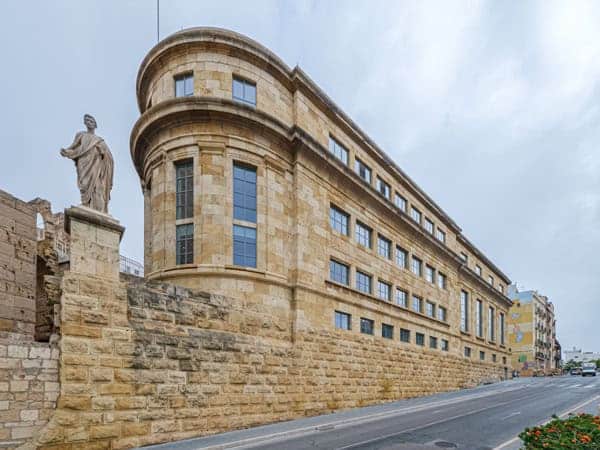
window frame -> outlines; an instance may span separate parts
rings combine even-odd
[[[253,165],[234,160],[232,169],[233,181],[232,187],[233,191],[233,220],[242,221],[248,223],[257,224],[258,214],[258,168]],[[244,175],[240,179],[240,173]]]
[[[176,264],[177,265],[193,264],[194,260],[194,223],[185,223],[177,225],[176,226]],[[180,234],[180,230],[189,230],[188,234]],[[184,248],[180,248],[180,244],[182,244]]]
[[[378,233],[377,244],[377,251],[378,255],[388,260],[392,260],[392,241],[381,234]]]
[[[406,213],[407,207],[407,203],[408,205],[406,198],[404,197],[396,191],[395,190],[394,201],[394,205],[399,209],[405,213]]]
[[[351,324],[351,314],[336,310],[334,312],[334,326],[336,329],[340,329],[349,331],[352,329]],[[338,317],[347,319],[347,327],[344,327],[338,326]]]
[[[391,198],[391,185],[384,180],[378,175],[376,178],[376,189],[380,195],[381,195],[388,200],[392,199]]]
[[[426,281],[430,283],[435,284],[436,278],[436,269],[428,264],[425,264],[425,277]]]
[[[367,273],[357,269],[355,272],[355,288],[360,292],[370,295],[372,295],[372,275],[368,274]],[[361,289],[361,284],[360,280],[364,277],[364,279],[368,280],[368,291]]]
[[[240,76],[236,74],[233,74],[232,79],[232,100],[236,101],[249,106],[256,107],[257,103],[258,91],[256,82]],[[254,99],[253,101],[246,98],[246,91],[249,86],[253,88],[254,95]],[[236,96],[235,91],[236,83],[242,86],[242,97]]]
[[[397,305],[404,308],[408,308],[408,292],[398,287],[396,287],[395,293],[395,297],[396,305]],[[404,301],[401,303],[399,299],[399,293],[403,294]]]
[[[360,319],[360,330],[361,334],[374,335],[374,320],[362,317]],[[369,327],[370,328],[365,328],[364,325],[368,325]]]
[[[387,302],[391,302],[391,295],[392,285],[384,280],[378,279],[377,284],[377,297],[381,300],[383,300]],[[387,295],[388,296],[384,297],[381,296],[382,292],[382,287],[386,287],[387,289]]]
[[[194,76],[193,71],[187,71],[178,74],[173,77],[174,85],[174,97],[177,98],[189,97],[194,95]],[[182,95],[178,95],[178,81],[183,83],[182,87],[183,91]],[[191,81],[191,92],[185,89],[189,87],[187,83],[189,81]]]
[[[350,236],[350,215],[344,211],[333,204],[330,204],[330,227],[336,232],[344,236]],[[346,228],[345,232],[337,227],[335,225],[339,223],[341,228]],[[345,219],[345,223],[342,221],[338,220],[339,217]]]
[[[257,228],[233,223],[233,265],[240,267],[257,268],[258,260],[258,237]],[[236,229],[239,231],[243,229],[245,234],[248,230],[254,233],[254,240],[252,243],[249,239],[248,242],[240,239],[241,238],[236,239]],[[253,245],[254,251],[254,257],[250,254],[246,254],[247,247]],[[243,252],[235,251],[240,249],[239,245],[243,245]],[[253,264],[249,263],[252,259],[255,260]],[[247,239],[247,235],[242,238]],[[241,260],[237,259],[238,257],[243,259]]]
[[[425,335],[424,333],[416,332],[415,335],[415,343],[416,345],[424,347],[425,345]]]
[[[432,349],[438,349],[438,338],[434,336],[429,336],[429,348]]]
[[[414,293],[412,296],[411,306],[411,310],[418,313],[423,314],[423,301],[422,297],[418,296]],[[417,304],[419,305],[419,309],[415,309],[415,308],[416,303]]]
[[[394,326],[389,324],[383,323],[382,324],[382,338],[391,339],[395,338],[394,337]],[[386,334],[385,330],[387,330],[389,333]]]
[[[400,246],[396,244],[396,264],[400,267],[404,269],[408,269],[409,263],[409,252]],[[400,262],[399,255],[403,255],[402,258],[404,262],[404,264],[400,264]]]
[[[435,226],[434,222],[429,219],[430,218],[425,217],[423,226],[426,232],[427,232],[431,235],[434,235],[435,230]]]
[[[175,174],[176,217],[176,220],[191,219],[194,215],[194,161],[190,158],[179,160],[174,162]]]
[[[470,310],[469,294],[466,290],[460,290],[460,331],[465,333],[469,333],[470,328],[469,323],[470,319],[469,308]]]
[[[411,332],[409,329],[401,328],[400,331],[400,338],[399,336],[400,341],[406,343],[410,343],[411,341]]]
[[[411,271],[414,275],[418,277],[422,277],[423,273],[423,261],[419,258],[414,255],[412,255],[411,264]],[[417,263],[416,267],[415,263]]]
[[[330,281],[341,284],[346,286],[350,286],[350,266],[337,260],[333,258],[330,258],[330,266],[329,264],[330,270],[329,277]],[[346,282],[338,280],[333,277],[333,266],[337,266],[342,268],[345,270],[345,274]]]
[[[329,152],[340,161],[345,165],[348,166],[349,162],[349,152],[348,148],[335,138],[331,135],[329,135]]]
[[[359,158],[355,157],[355,173],[365,182],[371,186],[372,180],[372,171],[371,167],[366,164]],[[369,176],[363,176],[363,172]]]
[[[355,223],[355,239],[357,243],[361,246],[365,248],[371,249],[373,243],[372,236],[373,232],[372,228],[361,222],[357,220]],[[368,245],[366,245],[362,242],[363,234],[361,231],[365,231],[365,236],[367,237]]]
[[[414,222],[419,224],[420,226],[422,223],[422,219],[423,215],[422,215],[421,211],[414,206],[411,205],[411,218]]]

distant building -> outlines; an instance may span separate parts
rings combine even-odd
[[[583,352],[580,348],[579,350],[575,347],[571,350],[565,350],[564,355],[564,361],[567,362],[572,360],[576,362],[584,362],[595,361],[600,360],[600,353],[596,352]]]
[[[549,371],[560,367],[560,355],[561,351],[560,344],[556,338],[556,322],[553,304],[546,297],[533,290],[520,292],[515,284],[508,287],[508,295],[513,301],[513,305],[510,309],[508,320],[509,345],[512,351],[511,360],[513,370],[526,374],[541,370]]]
[[[120,272],[132,275],[139,277],[143,277],[144,275],[143,265],[139,262],[133,259],[127,257],[123,255],[120,255]]]

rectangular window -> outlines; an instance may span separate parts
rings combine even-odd
[[[175,163],[176,181],[176,219],[184,219],[193,217],[193,199],[194,195],[193,182],[193,161],[190,160]]]
[[[478,276],[481,277],[482,275],[482,270],[480,266],[478,265],[475,266],[475,271]]]
[[[396,206],[397,207],[404,212],[406,212],[407,206],[407,202],[405,198],[398,193],[396,191],[395,195],[394,202]]]
[[[410,330],[404,329],[400,329],[400,341],[408,343],[409,341],[410,343]]]
[[[488,314],[488,324],[489,340],[491,341],[495,341],[495,310],[493,307],[489,307]]]
[[[488,278],[488,282],[492,287],[494,284],[494,280],[492,276],[490,275]]]
[[[507,360],[507,359],[504,355],[502,358],[503,365],[504,363],[506,366]]]
[[[504,293],[504,289],[502,285],[500,284],[498,284],[498,288],[499,292]]]
[[[253,223],[257,223],[257,177],[256,168],[234,163],[233,168],[233,193],[234,219],[241,220]]]
[[[438,228],[437,230],[436,228],[436,234],[435,232],[436,237],[440,242],[445,243],[446,243],[446,233]]]
[[[435,308],[436,310],[435,304],[429,301],[427,301],[426,304],[426,315],[433,318],[435,317]]]
[[[356,241],[361,245],[368,248],[371,248],[371,229],[365,225],[357,221],[356,224],[355,231]]]
[[[412,307],[413,311],[421,313],[422,311],[422,299],[419,297],[415,295],[413,295],[412,300]]]
[[[419,224],[421,224],[421,212],[417,209],[415,207],[411,207],[411,216],[414,221]]]
[[[386,282],[379,280],[378,281],[378,297],[383,300],[387,301],[391,301],[391,285]]]
[[[232,91],[233,95],[232,96],[234,100],[253,106],[256,106],[256,84],[247,80],[241,79],[242,78],[233,77]]]
[[[399,267],[407,269],[408,265],[408,252],[400,247],[398,245],[396,248],[396,262]]]
[[[256,233],[256,229],[237,225],[233,225],[233,247],[234,265],[256,268],[257,264],[256,249],[257,244]]]
[[[329,151],[346,165],[348,165],[348,150],[341,144],[337,140],[330,136],[329,141]]]
[[[468,263],[468,255],[466,253],[462,252],[460,254],[461,259],[466,263]]]
[[[425,230],[429,233],[433,235],[434,233],[434,224],[432,221],[427,218],[425,218],[425,222],[424,224]]]
[[[377,191],[387,199],[390,199],[390,185],[388,184],[379,177],[377,177],[376,186]]]
[[[408,307],[407,306],[407,293],[401,289],[397,288],[396,289],[396,304],[404,308]]]
[[[438,272],[437,279],[437,283],[439,288],[442,289],[446,289],[447,283],[446,279],[446,275],[442,273]]]
[[[338,311],[335,311],[335,327],[338,329],[350,330],[351,328],[351,315],[349,314]]]
[[[357,157],[355,160],[355,172],[365,181],[370,184],[371,182],[371,171],[370,167],[365,164],[360,160]]]
[[[505,345],[505,318],[504,313],[500,313],[499,315],[500,323],[500,343],[501,345]]]
[[[378,254],[383,257],[387,259],[391,259],[391,241],[381,235],[378,235]]]
[[[447,321],[447,311],[445,307],[438,306],[438,320],[445,322]]]
[[[332,228],[341,234],[348,236],[349,234],[349,225],[348,227],[349,219],[349,215],[332,205],[330,207],[330,224]]]
[[[426,280],[431,283],[434,283],[435,279],[435,269],[432,267],[428,265],[426,265],[426,270],[425,272],[426,276]]]
[[[330,280],[341,284],[348,285],[349,283],[349,266],[338,262],[334,260],[330,260]]]
[[[179,75],[174,78],[175,84],[175,97],[179,97],[192,96],[194,92],[193,91],[193,74],[190,73],[186,74]]]
[[[360,318],[360,329],[361,333],[373,335],[374,333],[374,321],[369,319],[364,318]]]
[[[482,301],[477,299],[476,304],[476,313],[475,324],[476,332],[478,337],[483,337],[483,310]]]
[[[497,356],[496,354],[492,354],[492,360],[493,362],[497,362]]]
[[[441,350],[444,351],[448,351],[449,349],[449,344],[448,340],[444,339],[442,339],[441,342]]]
[[[464,356],[470,358],[471,356],[471,348],[469,347],[464,347]]]
[[[437,349],[438,345],[438,340],[436,337],[430,336],[429,343],[429,347],[433,349]]]
[[[412,272],[417,276],[422,276],[422,261],[416,257],[414,255],[412,258]]]
[[[176,225],[176,264],[189,264],[193,263],[193,232],[194,228],[193,224]]]
[[[369,294],[371,294],[371,276],[357,270],[356,273],[356,289],[357,289],[362,292]]]
[[[465,332],[469,332],[469,308],[468,293],[464,291],[461,291],[460,296],[460,303],[461,325],[461,331]]]
[[[391,325],[383,323],[382,326],[382,337],[384,338],[393,339],[394,327]]]
[[[420,346],[424,346],[425,344],[425,335],[421,333],[416,333],[416,344]]]
[[[485,360],[485,353],[484,351],[480,351],[479,354],[480,361],[481,360]]]

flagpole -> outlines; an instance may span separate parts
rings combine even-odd
[[[157,0],[156,4],[157,20],[157,43],[159,42],[160,38],[159,39],[160,15],[160,0]]]

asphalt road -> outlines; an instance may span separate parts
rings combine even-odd
[[[159,450],[226,449],[224,448],[286,450],[315,449],[359,450],[374,449],[430,449],[453,448],[473,450],[501,449],[506,450],[518,449],[520,441],[515,437],[527,426],[532,426],[548,420],[552,414],[560,415],[569,412],[591,412],[597,414],[600,403],[600,377],[565,376],[550,378],[523,378],[461,391],[408,400],[321,416],[265,426],[207,437],[150,447]]]

